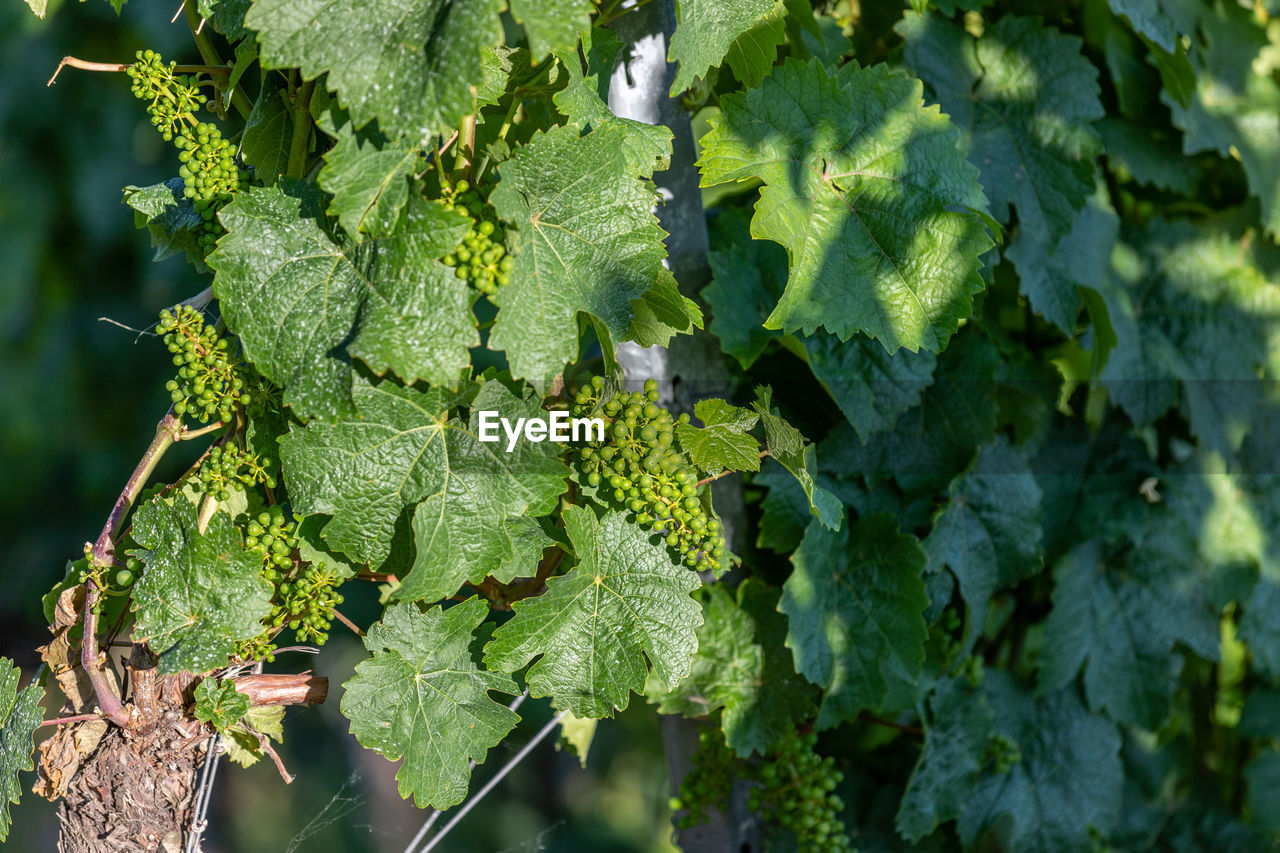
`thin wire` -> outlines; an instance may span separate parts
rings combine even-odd
[[[413,853],[439,818],[443,812],[437,809],[432,809],[431,813],[417,833],[405,849],[404,853]],[[524,692],[509,704],[508,710],[515,712],[528,697],[528,687]],[[470,762],[470,768],[473,772],[478,764],[473,758]]]
[[[213,786],[222,752],[223,740],[221,733],[215,733],[210,738],[197,789],[190,830],[187,837],[186,853],[199,853],[204,832],[208,828],[207,811],[211,801]],[[233,677],[248,669],[259,675],[263,670],[262,661],[254,663],[228,667],[222,672],[222,677]]]
[[[451,819],[422,849],[419,853],[430,853],[437,845],[494,787],[544,739],[552,732],[568,711],[560,712],[549,722],[504,766],[479,790],[469,798]]]
[[[211,800],[211,794],[221,752],[221,735],[214,735],[210,739],[198,788],[196,801],[186,847],[186,853],[197,853],[201,848],[202,837],[207,827],[207,810]]]

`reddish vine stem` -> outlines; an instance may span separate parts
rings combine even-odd
[[[99,666],[99,652],[96,639],[97,617],[95,610],[100,592],[91,575],[86,584],[87,589],[83,622],[83,633],[81,657],[81,664],[94,689],[98,705],[103,715],[121,727],[127,727],[130,722],[130,716],[119,699],[111,690]]]
[[[119,565],[114,552],[115,541],[134,502],[164,454],[180,436],[181,422],[170,409],[157,425],[155,437],[147,448],[112,509],[97,540],[92,545],[90,557],[97,566],[108,566]]]
[[[89,547],[87,556],[94,567],[104,567],[121,565],[115,554],[115,542],[134,503],[161,458],[177,439],[181,428],[181,421],[170,410],[158,423],[155,436],[143,455],[115,503],[96,541]],[[84,613],[81,664],[94,689],[98,704],[105,716],[120,726],[128,725],[130,718],[119,699],[111,690],[100,668],[96,608],[101,593],[92,572],[86,583],[86,596]]]
[[[348,628],[359,637],[363,638],[365,634],[364,630],[357,625],[335,608],[333,612],[336,619]]]
[[[64,56],[48,81],[47,86],[53,85],[63,68],[67,66],[83,70],[98,72],[123,72],[130,67],[131,63],[115,63],[95,62],[79,59],[73,56]],[[200,73],[211,74],[230,74],[231,68],[224,65],[201,65],[179,65],[174,69],[176,73],[189,74]]]
[[[182,441],[194,439],[216,431],[228,426],[221,421],[217,421],[199,429],[191,430],[184,426],[178,435],[176,440]]]
[[[101,715],[94,713],[84,714],[57,718],[44,721],[40,724],[40,727],[56,726],[65,724],[99,720],[101,719]]]

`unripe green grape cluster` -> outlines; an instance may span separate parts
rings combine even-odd
[[[603,417],[610,421],[604,442],[592,442],[577,449],[574,462],[581,483],[592,488],[604,505],[631,513],[634,521],[658,534],[669,547],[677,551],[685,566],[700,571],[718,571],[726,558],[726,546],[719,521],[708,513],[701,496],[696,467],[674,446],[676,424],[689,422],[687,413],[677,418],[658,404],[657,382],[647,379],[643,391],[624,391],[604,400],[604,381],[598,375],[576,393],[572,413],[578,417]]]
[[[295,631],[298,642],[313,642],[322,646],[327,640],[335,609],[344,599],[337,589],[340,581],[322,565],[295,563],[294,554],[299,544],[297,522],[287,518],[282,507],[274,506],[246,526],[245,547],[260,554],[264,562],[262,577],[275,587],[271,612],[265,621],[263,634],[240,647],[238,653],[241,659],[274,661],[275,636],[286,627]]]
[[[123,566],[117,568],[112,577],[112,586],[119,590],[124,591],[132,587],[142,569],[141,561],[135,557],[127,557]]]
[[[269,488],[275,488],[276,479],[266,471],[272,461],[234,446],[215,446],[210,449],[197,474],[191,482],[197,492],[211,496],[220,501],[227,501],[233,492],[262,483]]]
[[[177,378],[166,383],[175,414],[182,416],[189,415],[205,424],[215,417],[224,422],[229,422],[238,406],[248,405],[250,398],[245,389],[245,383],[235,362],[229,354],[228,339],[219,335],[215,327],[207,324],[202,313],[184,304],[174,311],[162,310],[157,328],[173,357],[173,363],[178,369]]]
[[[264,562],[263,577],[275,585],[281,583],[293,567],[293,552],[298,547],[297,522],[287,518],[282,508],[277,505],[262,513],[246,526],[244,544],[247,550],[259,552]]]
[[[247,180],[235,163],[235,150],[229,141],[223,138],[219,129],[211,123],[201,122],[192,127],[183,127],[180,134],[172,141],[179,150],[180,174],[184,181],[184,195],[194,201],[220,204],[229,201]]]
[[[77,562],[78,569],[76,577],[77,584],[84,585],[92,581],[94,586],[100,593],[91,609],[95,615],[102,615],[107,596],[127,596],[141,570],[141,561],[135,557],[127,557],[123,564],[107,565],[98,563],[94,557],[92,543],[86,543],[84,550],[85,560]]]
[[[151,50],[138,51],[137,62],[127,68],[134,96],[148,102],[147,110],[153,124],[166,141],[171,141],[178,150],[185,197],[192,200],[202,223],[197,229],[196,241],[205,255],[212,250],[222,232],[215,211],[248,184],[248,174],[237,166],[235,149],[214,124],[196,119],[197,110],[207,105],[208,97],[200,92],[198,77],[175,74],[176,63],[165,64],[159,54]]]
[[[193,202],[194,211],[200,216],[202,223],[197,230],[197,243],[204,255],[210,253],[215,247],[218,240],[225,231],[216,218],[218,205],[213,200],[197,199]]]
[[[986,762],[991,764],[995,772],[1002,775],[1007,773],[1023,758],[1020,749],[1012,739],[1002,734],[996,734],[989,742],[986,752]]]
[[[704,822],[707,818],[707,808],[722,809],[727,805],[734,779],[742,774],[744,764],[725,744],[718,725],[702,726],[699,732],[699,745],[692,757],[692,767],[682,780],[679,795],[668,802],[672,812],[685,811],[675,821],[677,828],[684,830]]]
[[[509,283],[514,261],[506,252],[505,235],[496,216],[467,181],[463,180],[456,184],[442,186],[442,201],[447,209],[464,211],[472,220],[471,228],[456,249],[441,260],[447,266],[454,267],[458,278],[465,280],[482,293],[488,295],[496,294],[499,287]]]
[[[837,769],[833,758],[820,756],[815,752],[816,734],[802,735],[793,730],[758,768],[755,777],[762,785],[751,792],[748,806],[767,820],[795,834],[799,851],[817,853],[847,853],[855,849],[840,816],[845,804],[834,792],[843,779],[843,774]]]
[[[177,63],[172,61],[166,65],[158,53],[150,49],[137,52],[135,63],[127,67],[126,71],[132,82],[131,91],[134,96],[149,103],[147,109],[151,122],[167,142],[181,133],[190,117],[207,103],[208,97],[201,93],[195,76],[178,75],[175,70]]]

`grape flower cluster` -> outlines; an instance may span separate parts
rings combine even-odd
[[[710,512],[699,492],[697,469],[675,445],[675,424],[688,422],[690,416],[683,414],[677,419],[657,403],[659,397],[656,380],[647,380],[642,391],[622,391],[604,400],[604,380],[596,376],[575,394],[572,412],[577,417],[602,416],[610,421],[604,442],[591,442],[578,449],[574,463],[580,480],[604,505],[631,513],[635,522],[661,536],[667,545],[677,551],[686,566],[699,571],[719,571],[727,552],[719,521]]]
[[[228,501],[233,491],[263,483],[269,488],[275,488],[276,480],[267,470],[272,461],[234,446],[215,445],[210,449],[197,474],[191,481],[196,492],[211,496],[220,501]]]
[[[229,422],[238,406],[247,405],[250,399],[237,364],[229,354],[228,339],[219,335],[215,327],[206,323],[203,313],[183,304],[173,311],[161,311],[157,332],[161,334],[178,370],[177,378],[166,383],[165,388],[169,392],[174,412],[181,416],[190,415],[204,424],[215,417],[224,422]]]
[[[263,634],[239,647],[238,654],[242,659],[273,661],[276,647],[274,639],[286,626],[294,631],[299,642],[314,641],[318,646],[327,642],[335,608],[345,600],[336,588],[341,581],[321,564],[302,563],[294,559],[299,543],[297,521],[287,518],[283,509],[277,504],[246,525],[245,547],[260,554],[263,560],[262,577],[275,587],[271,612],[265,621]]]
[[[491,295],[497,293],[499,287],[509,283],[514,261],[506,252],[505,237],[496,216],[467,181],[463,180],[454,185],[442,186],[442,199],[446,209],[464,211],[472,220],[471,228],[454,251],[444,256],[442,262],[447,266],[455,268],[457,277],[467,281],[481,293]]]

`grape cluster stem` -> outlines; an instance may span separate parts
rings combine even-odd
[[[62,58],[46,85],[52,86],[64,67],[68,66],[82,70],[97,72],[110,72],[123,73],[129,68],[129,64],[96,62],[84,60],[69,55]],[[230,73],[231,67],[224,65],[178,65],[175,69],[176,73],[189,74],[197,74],[201,73],[211,75]]]

